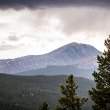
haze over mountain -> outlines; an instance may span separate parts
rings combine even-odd
[[[68,44],[53,51],[49,53],[41,55],[31,55],[18,58],[13,59],[1,60],[0,63],[0,73],[9,73],[13,74],[25,72],[35,70],[44,69],[53,66],[61,67],[66,66],[72,66],[73,68],[87,70],[95,70],[97,67],[97,60],[96,62],[97,55],[101,55],[102,53],[92,46],[91,45],[83,44],[74,42],[69,44]],[[36,71],[36,75],[38,75],[37,73]],[[48,73],[46,74],[50,74],[52,73]],[[34,50],[37,51],[39,50]],[[58,74],[60,74],[59,72]],[[33,75],[32,73],[31,75]]]

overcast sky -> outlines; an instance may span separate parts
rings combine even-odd
[[[59,47],[72,42],[76,42],[89,44],[94,46],[101,51],[105,50],[104,49],[104,40],[109,36],[110,32],[110,14],[109,10],[110,2],[109,0],[0,0],[0,59],[9,58],[14,58],[27,55],[35,55],[47,53]]]

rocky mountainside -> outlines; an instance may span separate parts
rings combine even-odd
[[[102,53],[92,46],[90,45],[78,43],[73,42],[73,43],[68,44],[53,51],[49,53],[41,55],[32,55],[16,58],[14,59],[0,60],[0,73],[13,73],[11,74],[18,73],[33,70],[37,70],[41,69],[46,68],[49,66],[66,66],[70,65],[74,67],[74,68],[81,69],[86,69],[84,70],[91,69],[96,69],[97,67],[97,60],[96,62],[97,55],[101,55]]]

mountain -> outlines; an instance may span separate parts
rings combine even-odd
[[[20,76],[5,74],[0,74],[0,110],[33,110],[37,110],[42,102],[46,101],[49,105],[50,110],[52,110],[58,102],[58,99],[61,95],[60,88],[60,84],[65,84],[65,80],[67,76],[65,75],[43,76],[45,75],[31,76]],[[77,86],[78,84],[78,95],[83,96],[88,96],[88,90],[95,86],[95,83],[92,81],[84,78],[78,77],[74,77],[74,79]],[[83,110],[89,110],[91,106],[91,101],[89,100],[85,105],[83,108]],[[22,109],[22,106],[24,108]],[[13,108],[17,108],[17,109],[15,109]],[[6,109],[1,109],[4,108]],[[8,109],[11,108],[12,108],[12,109]],[[21,108],[21,109],[18,109],[19,108]],[[25,109],[26,108],[28,109]]]
[[[93,81],[93,77],[92,74],[94,70],[95,69],[79,69],[75,67],[72,65],[69,65],[65,66],[49,66],[45,68],[43,68],[36,70],[31,70],[23,72],[17,73],[15,74],[18,75],[27,76],[42,75],[67,75],[71,73],[72,74],[74,74],[74,76],[81,77],[89,79],[92,79]]]
[[[38,70],[47,68],[51,66],[57,66],[61,67],[70,65],[71,66],[74,68],[81,70],[81,69],[86,70],[95,70],[97,67],[97,60],[96,62],[97,55],[101,55],[102,53],[92,46],[90,45],[78,43],[73,42],[73,43],[68,44],[53,51],[49,53],[41,55],[31,55],[18,58],[13,59],[1,60],[0,61],[0,73],[10,73],[14,74],[19,73],[17,74],[33,70]],[[50,74],[49,72],[48,74]]]

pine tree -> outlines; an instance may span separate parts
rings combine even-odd
[[[77,85],[76,87],[74,80],[73,79],[73,75],[72,75],[68,76],[68,78],[66,80],[66,86],[62,85],[61,86],[61,93],[64,95],[59,99],[59,103],[60,105],[56,107],[56,110],[81,110],[82,105],[89,99],[87,98],[81,98],[77,96],[76,90],[78,87]]]
[[[48,104],[44,102],[40,107],[39,110],[48,110]]]
[[[107,49],[104,52],[102,56],[98,56],[97,58],[99,66],[98,65],[98,70],[96,73],[96,70],[93,74],[94,78],[94,80],[96,83],[96,87],[89,91],[89,94],[94,103],[93,106],[93,110],[110,110],[110,35],[109,38],[108,37],[105,41],[105,45]]]

